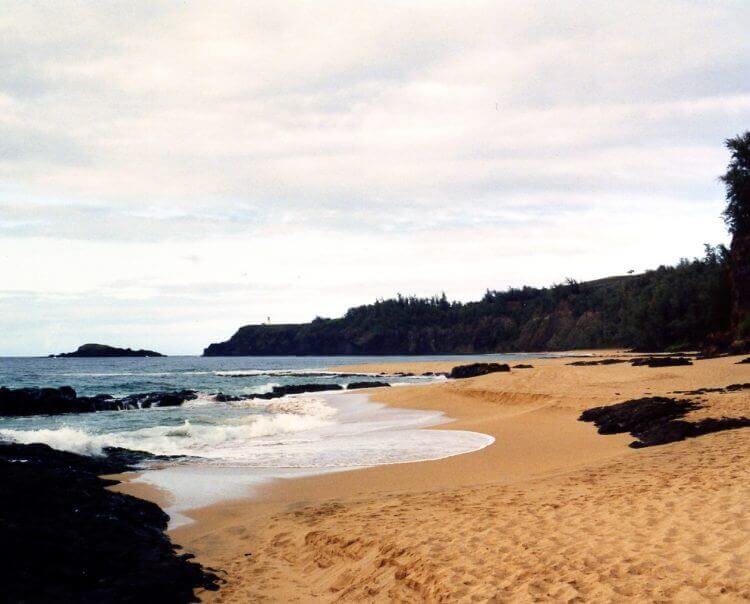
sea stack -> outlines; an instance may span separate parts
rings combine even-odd
[[[135,350],[128,348],[119,348],[101,344],[89,343],[80,346],[76,351],[67,353],[62,353],[56,356],[65,358],[72,357],[163,357],[164,355],[158,352],[143,349]]]

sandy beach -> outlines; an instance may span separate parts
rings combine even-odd
[[[571,358],[529,360],[533,368],[435,384],[371,390],[372,399],[392,406],[443,411],[455,420],[436,429],[470,430],[492,435],[496,442],[480,451],[435,461],[390,465],[273,483],[252,498],[225,502],[189,513],[195,522],[172,531],[172,538],[205,564],[220,570],[226,582],[220,591],[198,594],[207,601],[225,602],[392,601],[414,602],[493,601],[502,602],[551,601],[742,601],[750,596],[750,429],[733,430],[639,450],[629,448],[630,435],[599,436],[594,426],[576,420],[582,409],[650,395],[682,396],[672,392],[750,382],[750,365],[737,365],[738,357],[696,361],[693,366],[657,368],[618,365],[573,367]],[[690,396],[704,405],[686,418],[750,416],[749,391]],[[350,371],[446,371],[452,363],[350,366]],[[162,495],[125,482],[120,489],[158,501]],[[621,352],[596,353],[611,357]]]

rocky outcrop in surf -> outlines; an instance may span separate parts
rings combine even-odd
[[[197,392],[190,390],[167,392],[154,392],[130,395],[119,399],[107,394],[101,394],[90,397],[79,397],[74,389],[68,386],[53,388],[25,388],[11,389],[0,386],[0,416],[50,415],[147,408],[156,407],[178,406],[197,397]]]
[[[190,390],[181,390],[179,391],[164,391],[136,394],[130,395],[116,401],[124,409],[128,409],[158,407],[170,407],[181,406],[184,402],[195,399],[197,395],[196,391]]]
[[[318,392],[335,391],[339,391],[344,389],[342,385],[332,384],[306,383],[308,384],[297,384],[278,386],[274,386],[270,392],[252,394],[243,396],[236,400],[260,399],[265,400],[269,400],[279,398],[290,395]],[[226,399],[228,395],[223,395]]]

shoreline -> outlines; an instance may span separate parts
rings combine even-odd
[[[622,489],[623,468],[637,468],[679,454],[683,464],[714,442],[725,448],[729,442],[742,452],[731,465],[732,472],[743,472],[740,462],[750,460],[750,430],[737,430],[639,451],[626,447],[633,439],[629,435],[600,436],[592,426],[576,420],[583,409],[649,395],[668,394],[674,390],[721,386],[750,377],[750,368],[733,364],[737,359],[701,360],[691,367],[639,368],[628,366],[570,367],[566,358],[534,358],[534,368],[450,382],[366,391],[373,401],[395,407],[444,411],[453,421],[430,429],[465,429],[492,435],[496,442],[480,450],[440,460],[380,466],[274,482],[259,489],[252,497],[226,501],[187,513],[195,522],[170,531],[170,536],[205,565],[225,570],[227,582],[219,592],[199,594],[202,599],[216,601],[287,601],[299,598],[370,600],[447,598],[486,595],[502,581],[463,583],[432,569],[422,577],[435,553],[429,553],[443,527],[453,526],[457,535],[443,535],[442,554],[451,560],[464,559],[464,567],[478,569],[482,566],[455,543],[461,539],[485,543],[487,528],[462,532],[460,523],[469,521],[459,508],[447,514],[454,500],[472,499],[472,506],[495,520],[512,511],[529,536],[537,531],[540,517],[547,521],[565,511],[574,525],[590,521],[582,512],[551,496],[565,486],[584,491],[600,479],[611,490]],[[707,408],[695,416],[748,413],[747,397],[740,394],[707,395]],[[541,571],[529,560],[518,560],[510,567],[529,570],[528,578],[512,580],[506,587],[511,595],[525,591]],[[629,520],[606,512],[617,500],[611,501],[586,513],[615,533]],[[384,557],[375,565],[372,557],[391,545],[398,551],[414,549],[412,562]],[[446,370],[445,364],[399,364],[398,369],[417,372]],[[516,500],[532,497],[536,521],[517,509]],[[383,365],[357,365],[336,370],[383,370]],[[634,502],[634,518],[641,518],[647,498]],[[512,537],[497,533],[490,541],[500,548]],[[413,526],[421,526],[435,534],[426,540]],[[711,465],[703,461],[704,479],[711,481]],[[590,582],[589,595],[603,588]],[[598,493],[589,493],[588,500],[595,500]],[[645,595],[657,593],[649,585]],[[605,357],[617,354],[595,351]]]
[[[312,477],[358,471],[372,467],[432,461],[477,451],[491,444],[493,438],[477,432],[439,429],[452,420],[442,412],[410,409],[399,409],[370,400],[363,388],[352,392],[321,392],[314,395],[318,403],[334,414],[335,421],[322,426],[314,426],[303,434],[301,443],[313,443],[304,451],[285,455],[285,467],[267,466],[263,464],[243,466],[241,460],[234,465],[229,462],[214,464],[207,460],[175,465],[159,465],[133,475],[116,477],[132,486],[126,488],[129,493],[148,498],[157,503],[171,516],[170,531],[189,523],[191,511],[233,500],[260,496],[269,485]],[[302,393],[303,399],[310,396]]]

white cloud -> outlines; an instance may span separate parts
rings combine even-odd
[[[720,142],[750,124],[750,11],[744,3],[474,2],[356,3],[114,3],[6,2],[0,12],[0,278],[7,293],[0,325],[8,333],[0,352],[46,352],[96,335],[139,334],[172,351],[194,352],[239,324],[264,318],[270,304],[280,320],[302,320],[397,291],[472,296],[489,287],[605,274],[654,265],[699,252],[702,242],[722,239],[720,174],[727,159]],[[52,307],[69,336],[55,340],[23,332],[43,323]],[[166,295],[163,288],[183,285],[203,294],[219,283],[208,313],[203,297]],[[91,322],[77,314],[83,300]],[[659,231],[664,219],[680,228]],[[163,317],[164,327],[149,322],[146,317]],[[128,312],[116,302],[129,299]]]

